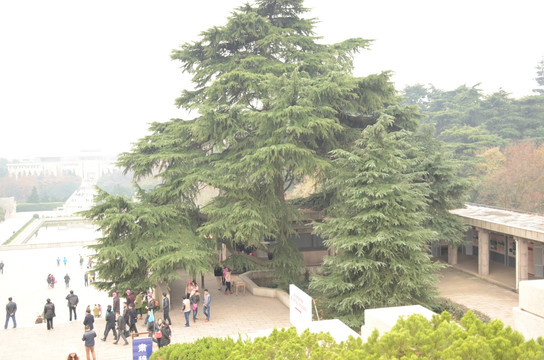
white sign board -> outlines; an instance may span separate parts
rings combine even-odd
[[[310,327],[312,320],[312,298],[307,294],[296,286],[292,284],[289,285],[290,305],[290,323],[297,328],[298,331],[302,331]]]

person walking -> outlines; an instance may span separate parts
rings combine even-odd
[[[12,319],[13,323],[13,328],[16,328],[17,326],[15,314],[17,310],[17,306],[15,302],[12,301],[12,297],[8,297],[8,302],[6,305],[6,314],[5,329],[7,329],[9,322],[10,318]]]
[[[86,326],[88,326],[92,331],[94,328],[94,322],[95,318],[94,317],[91,313],[90,306],[88,306],[86,310],[86,313],[83,324]]]
[[[171,319],[169,315],[170,309],[170,302],[166,292],[163,292],[163,307],[162,305],[163,311],[163,315],[164,321],[165,323],[167,319],[169,325],[172,325]]]
[[[190,326],[189,321],[189,319],[191,311],[191,303],[188,297],[186,297],[183,301],[182,311],[184,314],[186,322],[185,327],[189,327]]]
[[[66,287],[67,288],[69,287],[70,277],[67,272],[64,278]]]
[[[124,314],[120,314],[117,320],[118,326],[118,335],[116,340],[113,344],[118,344],[119,339],[121,338],[123,339],[125,343],[124,345],[128,345],[128,342],[126,336],[127,329],[126,328],[126,324],[127,324],[125,315]]]
[[[112,310],[112,306],[108,305],[107,307],[105,320],[106,318],[106,325],[104,333],[104,337],[100,340],[105,341],[106,341],[109,331],[112,330],[113,332],[114,340],[117,340],[118,336],[115,328],[116,322],[115,316],[116,318],[116,313]]]
[[[64,266],[68,265],[67,264],[67,259],[65,256],[63,259]]]
[[[90,355],[92,355],[92,360],[96,360],[95,349],[94,351],[95,343],[95,337],[97,336],[95,331],[89,328],[91,327],[87,326],[85,328],[85,332],[83,335],[82,339],[85,343],[86,357],[87,360],[90,360]]]
[[[48,298],[44,307],[44,316],[46,320],[47,324],[47,330],[50,330],[54,328],[53,325],[53,318],[56,316],[55,311],[55,307],[54,305],[49,298]]]
[[[204,291],[203,302],[202,301],[203,307],[203,312],[206,317],[206,322],[209,322],[210,318],[210,310],[211,298],[211,294],[209,294],[208,289],[205,289]]]
[[[79,265],[80,263],[80,268],[82,268],[84,260],[82,256],[80,254]]]
[[[72,314],[73,312],[74,320],[77,320],[76,308],[78,304],[79,300],[78,296],[74,294],[73,290],[70,290],[70,292],[66,297],[67,302],[68,300],[69,314],[70,321],[72,321]]]
[[[197,318],[199,302],[200,302],[200,294],[198,290],[194,290],[196,291],[191,295],[190,300],[193,313],[193,322],[196,322]]]
[[[84,276],[84,285],[86,288],[89,284],[89,277],[88,273],[85,273]]]
[[[111,295],[113,295],[113,310],[116,314],[120,314],[120,299],[117,293],[115,292]]]
[[[142,319],[144,307],[143,300],[143,291],[142,293],[141,291],[137,293],[134,300],[134,306],[137,311],[138,314],[140,319]]]
[[[138,331],[136,325],[138,319],[137,318],[137,313],[135,309],[133,304],[129,304],[128,309],[129,307],[128,313],[128,317],[129,331],[132,332],[138,333]]]
[[[0,260],[0,273],[3,274],[4,265],[3,260]]]

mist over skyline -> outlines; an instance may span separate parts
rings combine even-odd
[[[0,45],[3,55],[0,59],[0,118],[2,122],[0,134],[0,158],[12,159],[45,156],[76,156],[85,150],[95,150],[109,157],[131,149],[131,144],[146,136],[151,122],[196,116],[175,107],[174,102],[182,90],[191,86],[188,76],[182,74],[178,63],[170,60],[170,52],[185,42],[197,41],[199,32],[225,24],[232,10],[246,2],[241,0],[212,0],[196,2],[163,1],[151,4],[141,1],[116,1],[74,2],[66,0],[51,2],[30,0],[0,4]],[[536,86],[536,66],[543,56],[541,17],[544,12],[544,3],[540,1],[430,1],[407,2],[400,0],[370,1],[328,0],[307,0],[304,5],[311,10],[304,17],[318,18],[314,32],[328,44],[355,37],[374,40],[370,47],[356,56],[354,73],[357,77],[390,70],[397,90],[417,83],[434,85],[437,89],[452,90],[462,85],[477,86],[487,95],[503,89],[517,98],[529,95]]]

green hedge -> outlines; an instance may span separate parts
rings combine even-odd
[[[50,211],[62,206],[63,206],[64,202],[51,202],[47,203],[23,203],[17,204],[16,211],[19,212],[43,211]]]
[[[151,360],[174,360],[189,359],[193,360],[276,359],[318,359],[322,360],[335,359],[374,359],[434,359],[438,360],[493,359],[520,359],[529,360],[544,359],[544,339],[525,341],[522,335],[509,327],[505,328],[502,322],[495,320],[487,324],[478,319],[470,310],[459,323],[453,321],[450,314],[446,312],[434,316],[432,320],[428,320],[418,313],[404,320],[399,320],[393,329],[379,338],[376,330],[364,344],[360,338],[352,338],[338,345],[329,334],[313,334],[307,331],[297,335],[296,328],[274,330],[270,336],[257,338],[253,341],[239,339],[203,338],[197,340],[193,343],[171,344],[160,349],[151,355]]]

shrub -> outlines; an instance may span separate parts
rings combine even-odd
[[[448,360],[453,359],[516,359],[535,360],[544,358],[544,339],[525,341],[522,335],[509,327],[505,328],[501,322],[496,320],[487,324],[478,319],[470,310],[458,323],[454,321],[449,313],[445,312],[429,320],[418,314],[399,320],[392,330],[380,337],[376,330],[364,344],[360,338],[352,338],[337,344],[330,335],[322,333],[314,334],[308,331],[298,334],[295,328],[275,330],[267,337],[256,338],[252,341],[240,339],[202,338],[193,343],[179,344],[171,344],[160,349],[151,356],[151,360],[197,359],[216,360],[253,359],[389,359],[415,359],[419,358]]]

